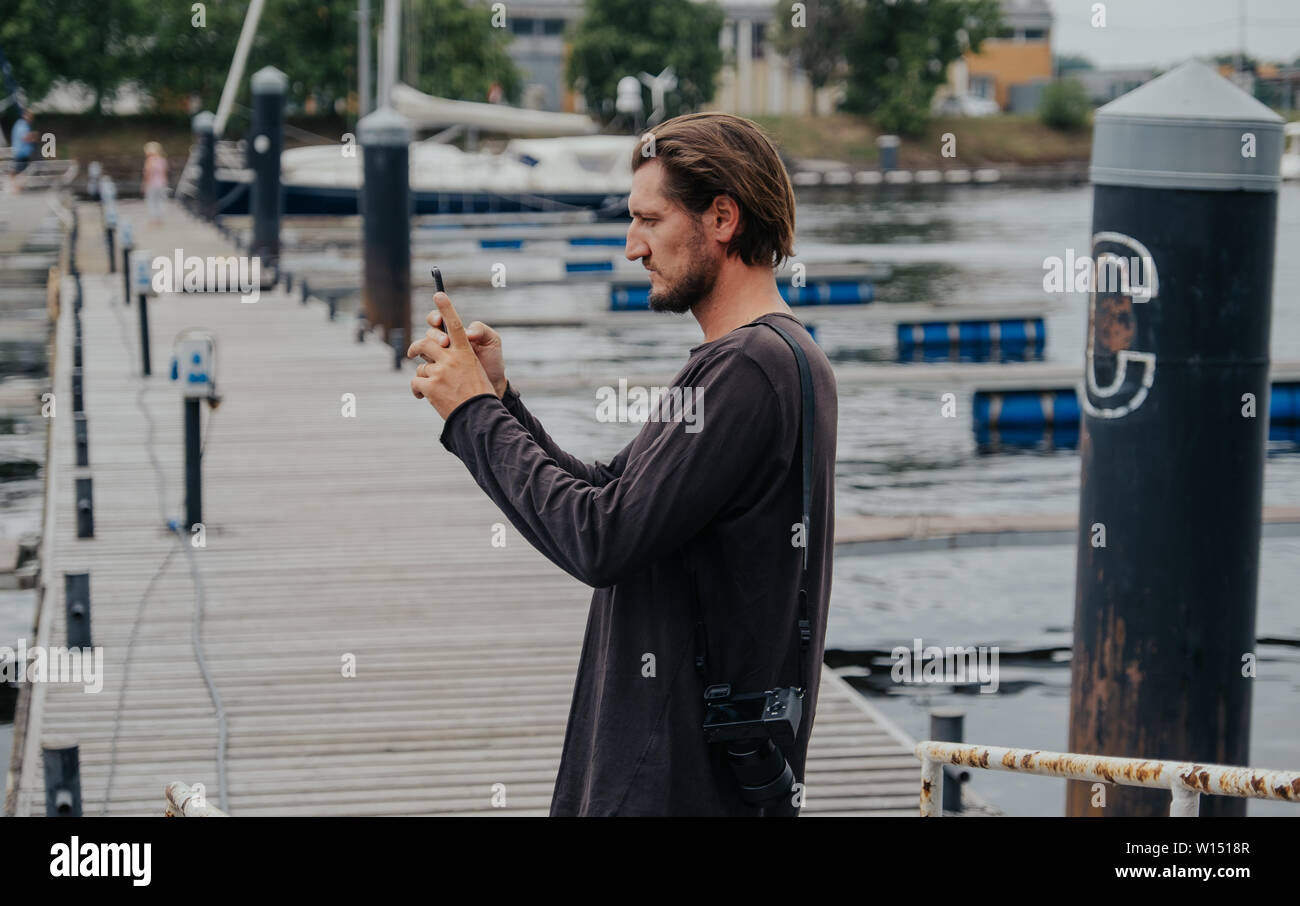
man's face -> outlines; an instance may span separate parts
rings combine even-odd
[[[633,220],[628,230],[625,254],[630,261],[639,259],[650,272],[651,282],[649,305],[652,310],[683,313],[691,309],[711,292],[717,279],[722,253],[706,237],[700,220],[673,204],[661,192],[665,168],[658,161],[653,160],[636,170],[628,203]]]

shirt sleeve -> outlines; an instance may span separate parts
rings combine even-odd
[[[518,392],[507,381],[507,388],[501,400],[507,409],[534,439],[555,461],[563,469],[573,475],[596,486],[602,486],[622,474],[626,465],[632,444],[630,443],[608,463],[587,464],[563,450],[547,433],[540,422],[525,406]]]
[[[675,550],[704,528],[745,485],[780,435],[779,397],[763,370],[743,352],[713,357],[691,381],[696,407],[695,423],[671,422],[615,477],[600,487],[565,470],[494,394],[469,399],[449,415],[441,437],[444,446],[463,461],[478,483],[522,534],[550,560],[584,583],[599,588],[614,585]]]

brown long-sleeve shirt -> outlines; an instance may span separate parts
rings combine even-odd
[[[808,586],[809,613],[813,626],[803,718],[795,744],[784,752],[801,784],[817,697],[832,573],[837,394],[831,365],[796,317],[772,312],[711,342],[695,346],[671,385],[692,390],[694,411],[665,396],[664,409],[609,463],[585,464],[557,447],[511,387],[500,401],[492,393],[470,398],[449,415],[441,438],[524,537],[557,565],[594,589],[552,805],[551,815],[752,815],[720,750],[702,740],[704,678],[695,669],[696,638],[691,576],[705,612],[709,682],[729,682],[736,694],[799,684],[798,591],[803,552],[793,541],[801,517],[800,388],[796,358],[782,338],[758,322],[772,321],[794,337],[809,359],[816,399]]]

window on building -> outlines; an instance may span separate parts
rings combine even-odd
[[[1034,41],[1043,40],[1045,37],[1045,30],[1041,29],[1026,29],[1024,32],[1024,39],[1027,40]]]
[[[766,38],[766,23],[753,22],[752,51],[751,55],[753,59],[762,59],[765,54],[764,45]]]
[[[534,19],[527,17],[510,17],[509,22],[509,26],[512,33],[520,35],[529,35],[533,34],[534,28]]]
[[[543,20],[543,35],[558,35],[563,33],[565,28],[565,20],[556,18],[552,19],[548,18]]]
[[[988,76],[971,76],[969,80],[969,93],[974,96],[982,98],[992,99],[994,95],[994,81],[992,77]]]

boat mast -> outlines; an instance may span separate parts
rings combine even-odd
[[[358,46],[359,96],[359,118],[368,114],[371,109],[370,101],[371,91],[370,50],[370,7],[369,0],[359,0],[358,20],[359,24]]]
[[[400,0],[384,0],[383,43],[380,64],[380,89],[376,101],[376,107],[392,107],[392,88],[397,79],[398,55],[400,24]]]
[[[244,68],[265,0],[251,0],[237,45],[234,58],[225,83],[214,122],[214,136],[219,139],[222,134],[237,92],[238,85],[242,79]]]

